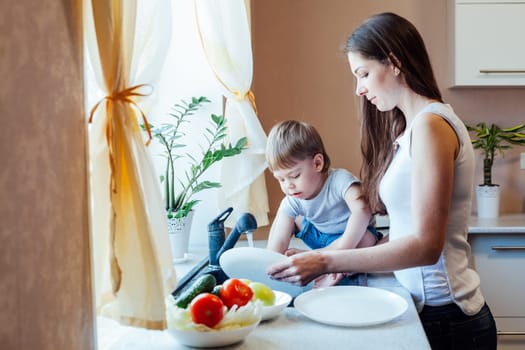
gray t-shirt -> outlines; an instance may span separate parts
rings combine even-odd
[[[327,234],[341,234],[345,230],[348,219],[351,214],[350,210],[344,198],[345,193],[352,184],[360,181],[353,174],[344,169],[329,169],[328,177],[321,191],[317,196],[309,200],[299,199],[288,196],[285,197],[280,204],[279,211],[290,217],[303,216],[307,219],[320,231]]]

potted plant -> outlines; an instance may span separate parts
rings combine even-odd
[[[199,145],[202,153],[196,158],[182,149],[188,145],[189,140],[195,140],[199,138],[192,136],[185,137],[184,124],[191,122],[200,108],[206,103],[212,102],[205,97],[192,97],[190,104],[183,100],[174,105],[173,112],[168,115],[173,118],[173,123],[165,123],[159,126],[149,125],[153,136],[163,148],[162,156],[166,159],[164,173],[160,177],[164,190],[165,205],[170,233],[179,232],[185,230],[185,239],[183,243],[178,242],[176,247],[172,246],[176,260],[182,257],[187,249],[189,229],[194,207],[200,200],[194,198],[195,194],[204,190],[222,187],[219,182],[202,180],[203,174],[214,164],[227,157],[232,157],[241,153],[247,144],[247,139],[243,137],[236,141],[234,145],[230,144],[224,144],[224,140],[227,135],[227,128],[225,116],[211,114],[209,124],[203,131],[205,141]],[[183,171],[177,168],[181,162],[176,160],[187,161],[187,169]],[[170,234],[170,239],[174,236]]]
[[[503,151],[509,149],[514,145],[525,145],[525,124],[521,124],[508,128],[501,128],[493,123],[489,127],[485,122],[481,122],[473,126],[466,125],[467,129],[473,133],[472,142],[474,148],[481,150],[483,157],[483,183],[477,186],[477,192],[478,216],[482,218],[494,218],[498,216],[499,208],[499,185],[492,182],[492,171],[494,162],[494,158],[497,153],[503,154]]]

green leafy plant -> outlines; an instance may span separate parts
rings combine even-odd
[[[482,150],[483,160],[483,185],[488,186],[495,186],[492,182],[492,169],[495,156],[498,152],[503,155],[503,151],[509,149],[514,145],[525,146],[525,124],[521,124],[508,128],[501,128],[494,124],[488,126],[483,121],[473,126],[465,125],[470,132],[473,132],[472,143],[474,148]]]
[[[202,175],[214,164],[227,157],[232,157],[241,153],[247,143],[247,139],[243,137],[236,141],[235,145],[222,143],[227,134],[227,128],[225,116],[210,114],[210,126],[203,130],[206,141],[205,145],[199,145],[202,153],[198,159],[187,153],[181,153],[186,144],[182,143],[183,139],[196,140],[195,136],[184,138],[183,124],[188,123],[195,118],[194,114],[206,103],[212,102],[205,97],[192,97],[190,104],[183,100],[174,105],[173,112],[168,114],[174,119],[172,123],[165,123],[157,127],[150,124],[152,134],[164,148],[162,156],[166,159],[164,174],[159,178],[163,182],[165,205],[168,218],[181,218],[186,216],[200,200],[193,198],[196,193],[208,189],[221,187],[220,183],[205,180],[201,180]],[[184,170],[184,175],[176,176],[183,173],[176,168],[175,160],[186,157],[189,161],[189,169]]]

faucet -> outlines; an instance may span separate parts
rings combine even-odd
[[[219,262],[220,257],[225,251],[234,247],[241,234],[246,233],[250,233],[256,230],[257,224],[255,217],[249,213],[243,213],[238,219],[234,227],[226,238],[224,227],[224,221],[229,217],[233,210],[230,206],[208,224],[209,252],[209,262],[208,271],[214,275],[219,283],[221,283],[228,278],[221,268]]]

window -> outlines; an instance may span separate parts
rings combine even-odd
[[[169,44],[167,56],[160,76],[154,87],[153,94],[142,99],[141,107],[145,112],[149,122],[155,125],[170,121],[169,114],[172,110],[173,105],[183,99],[187,100],[194,96],[205,96],[213,102],[206,105],[198,116],[198,120],[188,124],[187,133],[192,137],[203,137],[202,130],[209,121],[209,114],[223,114],[223,97],[219,86],[206,60],[197,31],[193,0],[170,0],[158,2],[166,6],[171,4],[171,32],[166,34]],[[216,203],[217,190],[207,190],[194,196],[202,200],[199,204],[193,220],[191,237],[192,243],[207,244],[207,224],[220,210]],[[85,75],[86,111],[90,111],[96,103],[103,98],[104,94],[95,80],[95,75],[86,48],[85,53]],[[160,156],[162,150],[154,140],[149,147],[154,162],[157,174],[162,174],[164,167],[164,158]],[[219,174],[219,167],[211,168],[203,177],[218,182]],[[140,20],[151,20],[140,16],[140,7],[142,2],[147,0],[138,1],[138,9],[137,28],[141,27]],[[189,146],[184,150],[197,157],[200,151],[197,145],[193,149]],[[192,130],[197,131],[195,135],[191,135]],[[136,84],[150,83],[137,81]]]

